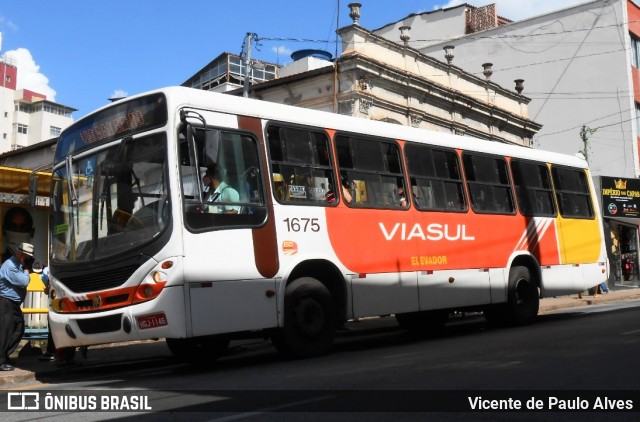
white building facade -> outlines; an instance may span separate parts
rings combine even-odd
[[[444,57],[446,47],[455,65],[469,72],[481,73],[485,63],[492,62],[492,80],[501,85],[516,83],[512,75],[517,74],[524,92],[532,101],[528,104],[530,118],[543,126],[533,137],[533,147],[570,154],[582,153],[588,160],[596,186],[601,187],[601,200],[612,273],[611,282],[640,284],[640,247],[638,227],[640,223],[640,188],[632,188],[640,185],[640,10],[638,0],[594,0],[573,7],[515,22],[500,17],[494,4],[479,8],[465,4],[447,9],[412,15],[374,31],[378,35],[392,40],[400,27],[411,27],[412,37],[411,45],[422,53],[438,58]]]
[[[6,152],[33,145],[46,140],[57,137],[61,131],[73,123],[72,114],[76,109],[49,101],[46,96],[26,89],[17,90],[18,69],[8,57],[1,57],[0,65],[0,154]]]
[[[533,147],[570,154],[582,152],[587,157],[594,175],[609,175],[621,177],[636,177],[640,175],[636,114],[638,100],[634,95],[634,73],[632,63],[632,29],[629,23],[629,8],[637,8],[634,3],[627,0],[596,0],[570,8],[513,23],[498,16],[494,4],[480,9],[467,5],[414,15],[374,31],[378,35],[392,39],[398,26],[411,26],[412,39],[411,46],[428,55],[439,58],[444,57],[444,46],[453,46],[454,64],[469,72],[481,73],[485,62],[491,62],[493,71],[492,80],[504,87],[514,83],[514,74],[523,80],[524,92],[532,100],[528,105],[530,118],[544,126],[533,138]],[[468,16],[479,13],[475,25],[470,25]],[[444,33],[438,32],[443,27],[449,28]]]

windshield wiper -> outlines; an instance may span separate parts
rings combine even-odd
[[[65,160],[65,167],[67,176],[67,180],[68,188],[70,196],[71,214],[71,222],[72,244],[75,244],[75,238],[76,230],[78,230],[79,224],[79,200],[77,191],[75,185],[73,181],[73,159],[71,155],[68,155]]]
[[[113,169],[117,163],[117,159],[123,154],[124,148],[128,142],[132,141],[134,139],[130,136],[126,136],[128,137],[123,138],[119,144],[117,149],[109,162],[106,163],[106,173],[104,179],[102,188],[99,199],[100,203],[99,217],[100,221],[100,228],[102,228],[102,224],[105,204],[107,202],[108,190],[110,183],[109,183]],[[111,210],[107,209],[108,213],[111,214]]]

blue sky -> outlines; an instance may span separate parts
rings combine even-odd
[[[263,38],[280,39],[263,41],[258,51],[252,50],[253,58],[281,64],[290,61],[290,52],[305,48],[317,48],[335,52],[336,28],[350,25],[348,0],[287,1],[283,0],[247,0],[243,1],[205,0],[176,1],[162,0],[5,0],[0,3],[0,55],[11,56],[18,66],[18,88],[28,89],[47,95],[48,99],[79,110],[73,115],[76,120],[96,108],[105,105],[112,96],[131,95],[164,86],[181,84],[222,52],[240,54],[246,32],[252,32]],[[376,29],[411,14],[466,3],[481,7],[493,1],[425,0],[358,0],[362,4],[360,24],[369,29]],[[522,19],[581,3],[587,0],[495,0],[499,15],[514,20]]]

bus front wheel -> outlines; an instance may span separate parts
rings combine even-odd
[[[310,277],[304,277],[295,280],[286,287],[284,302],[284,325],[272,333],[271,339],[275,347],[282,353],[291,357],[304,358],[319,356],[327,353],[332,344],[336,325],[336,314],[330,291],[319,281]]]

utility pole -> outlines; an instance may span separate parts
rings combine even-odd
[[[584,125],[583,125],[580,132],[580,135],[582,139],[583,144],[583,148],[582,152],[588,164],[588,148],[589,150],[588,141],[588,136],[594,133],[599,129],[597,128],[592,129]]]
[[[244,85],[243,90],[243,97],[248,98],[250,79],[250,73],[251,69],[250,65],[251,55],[251,44],[253,39],[254,33],[247,33],[245,41],[246,51],[244,59],[245,73]]]

